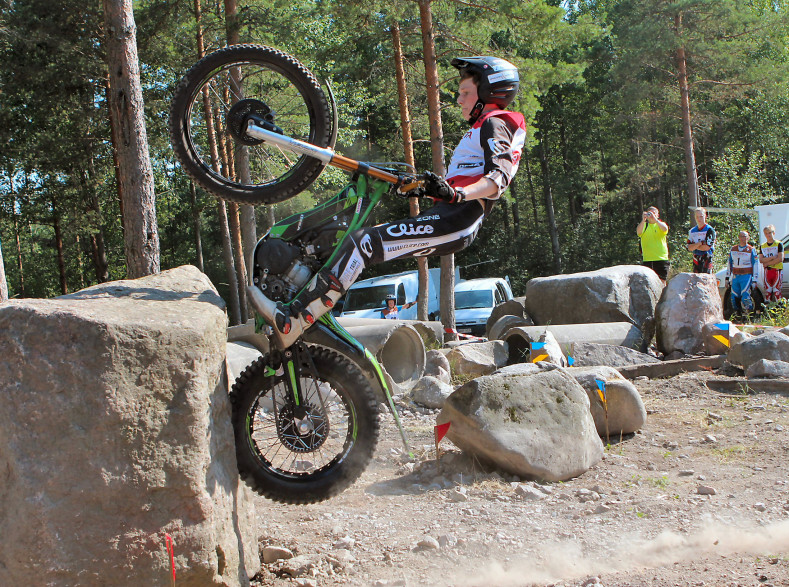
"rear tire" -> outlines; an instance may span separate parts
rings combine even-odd
[[[378,439],[379,427],[378,413],[371,386],[355,364],[334,351],[320,347],[309,347],[318,377],[317,381],[311,377],[308,361],[303,361],[301,383],[309,417],[302,420],[292,417],[292,391],[285,374],[278,375],[270,368],[267,356],[261,357],[241,374],[232,387],[233,424],[239,473],[248,485],[259,494],[276,501],[294,504],[312,503],[328,499],[350,486],[362,473],[371,459]],[[308,421],[312,429],[299,428]]]
[[[204,57],[188,71],[178,86],[171,102],[170,119],[170,136],[173,149],[184,170],[202,187],[220,198],[244,204],[270,204],[288,199],[306,189],[323,170],[323,164],[316,159],[287,152],[269,144],[253,140],[242,144],[232,139],[227,127],[227,115],[231,108],[242,99],[254,99],[271,111],[271,122],[280,127],[286,136],[325,148],[331,137],[332,117],[327,99],[315,77],[297,60],[282,52],[269,47],[256,45],[236,45],[221,49]]]

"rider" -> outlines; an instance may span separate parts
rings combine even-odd
[[[409,302],[403,305],[398,309],[396,302],[396,298],[394,294],[387,294],[385,301],[386,306],[382,310],[382,317],[385,319],[397,319],[399,310],[409,309],[417,303],[416,301]]]
[[[747,313],[753,310],[754,303],[750,292],[756,287],[757,255],[755,248],[748,243],[749,233],[743,230],[739,234],[739,244],[732,246],[729,256],[728,265],[731,282],[731,288],[730,293],[733,313]]]
[[[398,258],[447,255],[458,252],[472,243],[482,222],[511,181],[517,170],[526,136],[524,115],[504,109],[514,100],[519,88],[518,69],[506,60],[491,56],[454,58],[451,63],[460,73],[457,103],[461,106],[462,116],[472,125],[454,150],[445,179],[431,173],[425,174],[425,183],[420,195],[431,197],[437,203],[417,217],[360,229],[348,235],[332,267],[319,272],[305,290],[287,306],[281,305],[275,317],[277,334],[286,348],[311,324],[330,309],[358,277],[366,266]]]

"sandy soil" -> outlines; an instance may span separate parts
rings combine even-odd
[[[778,394],[724,394],[708,390],[704,381],[715,374],[702,372],[681,375],[670,379],[635,381],[649,413],[646,426],[637,434],[611,440],[603,460],[583,475],[568,482],[540,485],[488,473],[446,441],[442,442],[441,472],[437,470],[432,437],[435,414],[404,413],[404,422],[418,460],[410,464],[403,460],[399,436],[391,416],[385,415],[381,441],[373,462],[357,483],[341,495],[323,503],[306,506],[285,506],[260,498],[257,504],[261,548],[273,546],[290,549],[297,557],[264,565],[253,585],[307,585],[566,586],[716,586],[789,585],[789,498],[786,460],[789,455],[789,397]]]

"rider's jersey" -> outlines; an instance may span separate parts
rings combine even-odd
[[[483,177],[491,179],[498,187],[498,193],[486,199],[485,206],[486,214],[492,207],[493,203],[507,187],[517,171],[526,137],[526,129],[525,120],[522,114],[503,110],[494,110],[485,113],[475,122],[456,147],[453,153],[446,176],[448,183],[454,187],[463,187],[471,184]]]
[[[752,274],[756,272],[757,259],[756,252],[753,246],[749,245],[742,247],[739,245],[734,245],[730,251],[728,263],[730,272],[734,275],[743,275]]]
[[[783,256],[783,244],[779,241],[774,241],[771,244],[766,242],[759,245],[759,253],[766,257],[775,256]],[[774,269],[781,270],[783,267],[783,261],[775,264],[767,266],[767,269]]]

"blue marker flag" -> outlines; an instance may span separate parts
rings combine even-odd
[[[546,343],[544,342],[532,342],[530,343],[531,347],[531,350],[535,350],[540,349],[544,347]]]
[[[568,366],[572,367],[574,363],[574,358],[568,355],[567,359],[568,361]]]

